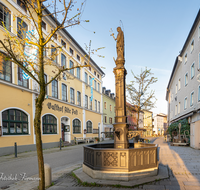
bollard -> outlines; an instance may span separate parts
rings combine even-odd
[[[45,163],[44,165],[45,177],[45,187],[50,186],[52,184],[52,180],[51,169],[50,165]]]
[[[61,146],[62,140],[60,137],[60,149],[61,151]]]
[[[15,157],[17,157],[17,145],[16,141],[14,145],[15,153]]]

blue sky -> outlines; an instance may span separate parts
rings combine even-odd
[[[88,44],[91,39],[92,43],[92,48],[104,47],[106,48],[98,52],[106,58],[100,58],[94,54],[92,58],[100,67],[104,67],[107,69],[102,69],[106,74],[103,80],[103,86],[115,93],[115,84],[113,70],[115,63],[112,58],[117,56],[116,51],[116,43],[110,35],[110,31],[111,27],[116,37],[117,33],[116,29],[119,25],[123,27],[125,38],[125,67],[128,71],[126,82],[133,80],[131,69],[135,74],[139,74],[142,68],[151,68],[154,76],[158,78],[158,82],[150,87],[156,92],[157,103],[156,104],[157,108],[153,109],[153,113],[167,113],[167,103],[165,99],[166,89],[176,56],[177,56],[182,48],[200,7],[200,0],[125,0],[87,0],[82,18],[91,21],[88,23],[82,23],[81,25],[66,29],[69,31],[69,32],[82,47],[85,48],[85,43]],[[121,25],[120,19],[124,25]]]

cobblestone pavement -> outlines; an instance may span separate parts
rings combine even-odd
[[[158,144],[159,148],[159,164],[163,165],[168,166],[169,174],[169,179],[160,180],[146,184],[140,185],[136,187],[132,189],[160,190],[200,190],[200,150],[196,150],[189,147],[179,146],[171,146],[167,144],[169,143],[164,142],[164,138],[162,137],[152,139],[153,143]],[[50,187],[48,190],[76,190],[90,190],[107,189],[105,190],[117,189],[121,190],[125,189],[129,189],[131,188],[120,187],[116,185],[110,186],[103,186],[87,187],[79,184],[77,179],[76,179],[69,173],[63,176],[56,181],[54,186]]]

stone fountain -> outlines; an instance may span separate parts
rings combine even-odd
[[[112,33],[112,35],[117,42],[116,44],[117,52],[117,59],[115,60],[116,66],[113,71],[115,75],[116,99],[115,98],[116,108],[116,114],[114,127],[115,131],[114,136],[114,143],[101,143],[89,145],[84,146],[84,153],[83,172],[84,172],[93,178],[100,179],[118,180],[125,181],[142,178],[144,177],[157,175],[158,170],[157,151],[157,144],[135,143],[130,143],[128,140],[128,129],[126,111],[126,97],[125,80],[127,72],[124,66],[125,62],[124,55],[124,36],[123,32],[120,27],[117,28],[118,34],[116,39]]]

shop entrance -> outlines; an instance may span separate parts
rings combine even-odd
[[[62,136],[61,134],[63,142],[68,141],[66,142],[71,142],[71,138],[70,127],[70,121],[68,117],[62,117],[61,120],[61,132]]]

